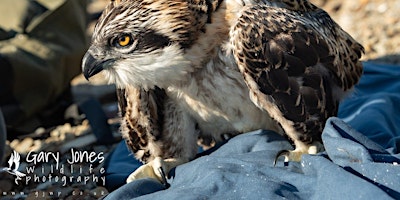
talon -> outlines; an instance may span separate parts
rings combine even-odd
[[[165,187],[167,190],[170,186],[171,185],[167,182],[166,175],[163,168],[161,167],[159,167],[158,170],[160,174],[162,179],[162,183]]]
[[[127,183],[131,182],[138,179],[145,178],[153,178],[163,184],[166,188],[170,187],[170,185],[167,181],[167,175],[170,171],[172,169],[177,166],[186,162],[188,161],[185,159],[177,159],[173,158],[167,159],[163,159],[160,157],[156,157],[156,158],[148,163],[141,166],[137,169],[131,174],[129,176],[127,179]]]
[[[288,150],[283,150],[279,151],[274,160],[274,163],[273,164],[275,168],[277,162],[279,158],[279,157],[284,156],[285,160],[284,161],[284,165],[285,167],[288,166],[289,159],[290,153],[290,151]]]
[[[297,144],[295,140],[296,145],[295,143],[296,149],[294,150],[283,150],[279,151],[274,160],[274,166],[276,166],[277,161],[279,157],[284,156],[285,158],[284,162],[284,166],[288,166],[288,162],[291,161],[300,162],[302,158],[302,155],[307,154],[316,154],[324,149],[322,144],[320,142],[316,141],[315,141],[311,144],[305,144],[301,142],[297,141]]]

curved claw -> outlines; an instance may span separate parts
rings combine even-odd
[[[156,157],[155,159],[143,165],[138,168],[132,173],[129,176],[126,181],[128,183],[138,179],[145,178],[153,178],[160,182],[161,183],[167,188],[171,185],[167,182],[167,176],[166,176],[170,171],[172,169],[177,166],[186,162],[188,161],[185,159],[179,159],[173,158],[167,159],[163,159],[160,157]]]
[[[322,144],[320,142],[316,141],[311,144],[304,144],[300,143],[296,144],[296,149],[294,150],[283,150],[279,151],[275,158],[274,162],[274,166],[276,166],[277,160],[280,158],[278,157],[284,156],[285,158],[284,162],[284,166],[288,166],[288,162],[291,161],[300,162],[302,158],[302,155],[307,154],[315,154],[324,149]]]
[[[284,156],[285,160],[284,161],[284,166],[288,166],[290,151],[288,150],[281,150],[281,152],[280,150],[276,156],[275,155],[274,164],[273,162],[274,167],[275,167],[278,160],[281,156]]]
[[[158,170],[160,174],[162,179],[162,183],[165,187],[167,190],[170,186],[171,185],[167,182],[166,175],[163,168],[161,167],[159,167]]]

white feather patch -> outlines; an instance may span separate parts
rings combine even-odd
[[[106,70],[105,73],[110,83],[115,83],[118,88],[124,88],[129,85],[136,87],[142,87],[146,89],[150,89],[157,85],[158,87],[163,88],[173,85],[181,81],[185,78],[187,74],[193,71],[191,64],[183,55],[182,51],[178,45],[172,45],[160,50],[152,53],[139,55],[135,54],[132,54],[131,58],[126,58],[116,62],[114,66]]]

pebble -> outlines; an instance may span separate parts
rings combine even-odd
[[[34,142],[34,140],[32,138],[28,137],[24,139],[14,148],[17,152],[18,152],[22,154],[25,154],[29,152],[29,148],[30,149]]]
[[[14,139],[14,140],[9,143],[11,144],[9,144],[12,149],[15,149],[18,145],[20,142],[18,139]]]
[[[108,192],[106,188],[100,186],[95,188],[91,190],[90,189],[90,194],[94,197],[98,199],[99,198],[107,194],[108,194]]]
[[[311,2],[323,7],[335,21],[360,43],[365,47],[365,55],[361,58],[364,60],[379,60],[379,62],[394,64],[400,64],[400,33],[400,23],[397,22],[400,20],[400,12],[398,12],[400,5],[399,1],[395,0],[355,0],[351,1],[339,0],[310,0]],[[339,4],[341,8],[337,10]]]
[[[42,148],[42,143],[44,143],[40,140],[35,140],[34,139],[33,144],[29,149],[29,151],[39,152]]]

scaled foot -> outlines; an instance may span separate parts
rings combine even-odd
[[[126,181],[128,183],[138,179],[147,178],[152,178],[157,180],[161,183],[168,187],[169,185],[167,181],[167,175],[171,169],[186,162],[182,159],[173,159],[175,158],[167,159],[163,159],[160,157],[156,157],[156,158],[148,163],[143,165],[137,169],[131,174],[129,176]]]
[[[275,166],[279,158],[283,156],[284,158],[284,165],[287,166],[289,161],[300,162],[303,154],[316,154],[319,152],[323,151],[323,145],[319,142],[315,142],[309,145],[304,145],[302,144],[296,145],[296,149],[294,150],[283,150],[279,152],[278,153],[275,158],[274,161],[274,166]]]

